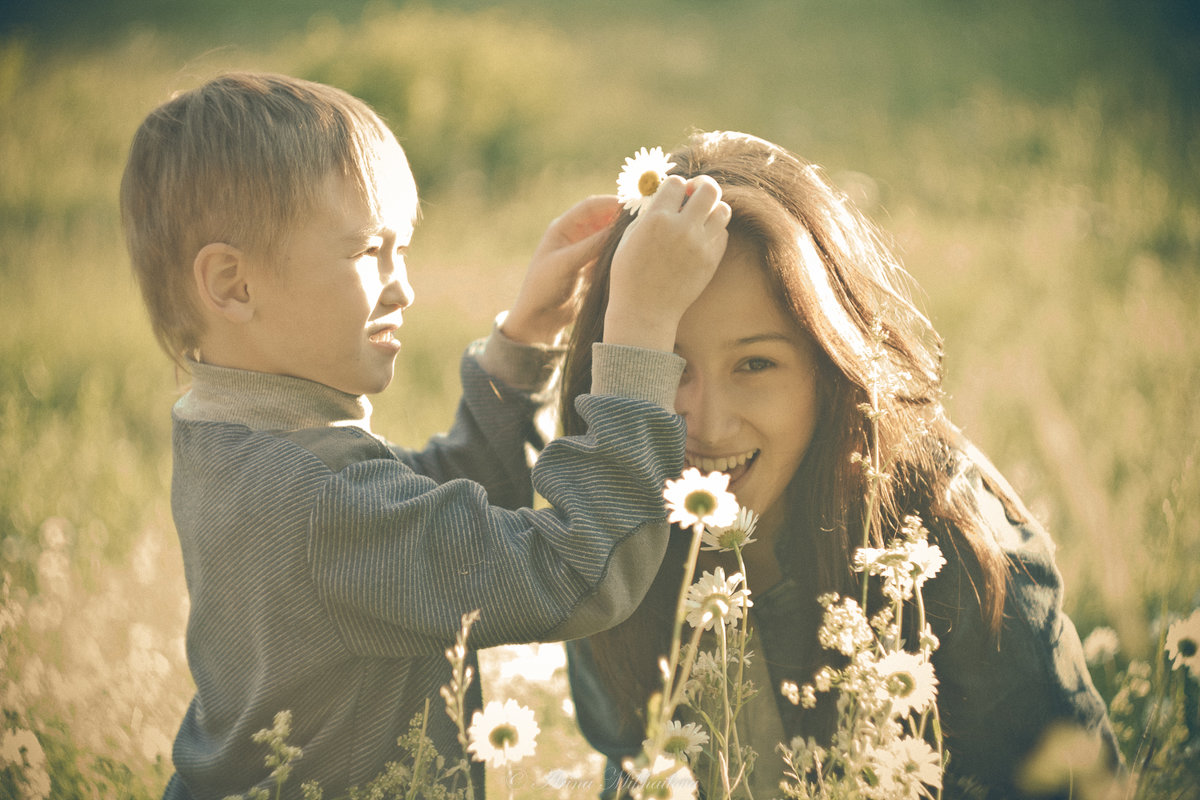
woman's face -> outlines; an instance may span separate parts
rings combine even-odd
[[[779,306],[773,296],[755,250],[740,237],[733,237],[711,283],[681,319],[674,350],[687,361],[675,406],[687,423],[686,462],[704,472],[721,471],[730,474],[730,489],[741,504],[758,512],[763,535],[773,533],[783,519],[785,490],[802,459],[811,440],[817,416],[817,369],[814,343]]]

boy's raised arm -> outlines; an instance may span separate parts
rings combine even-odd
[[[590,279],[590,268],[595,264],[596,250],[607,228],[620,210],[619,200],[613,195],[596,195],[579,202],[550,223],[532,257],[518,296],[501,325],[501,331],[515,342],[528,345],[557,345],[565,329],[574,321],[582,294]]]

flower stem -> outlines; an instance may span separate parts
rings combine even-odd
[[[673,626],[671,650],[668,655],[668,666],[664,680],[664,702],[660,724],[664,724],[671,719],[677,702],[675,698],[676,690],[674,685],[677,677],[676,672],[678,668],[683,624],[686,614],[686,596],[694,576],[701,540],[702,524],[698,523],[691,528],[692,536],[685,565],[682,587],[678,597],[675,617]]]

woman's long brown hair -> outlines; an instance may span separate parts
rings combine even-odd
[[[882,484],[871,527],[873,547],[894,538],[907,514],[918,513],[942,548],[953,548],[968,570],[986,623],[998,635],[1004,604],[1007,562],[983,529],[973,495],[954,474],[965,450],[1013,519],[1024,520],[1028,514],[1009,487],[945,417],[941,400],[941,339],[910,299],[910,280],[874,228],[823,176],[817,167],[762,139],[737,133],[701,133],[671,155],[673,174],[688,178],[705,174],[717,181],[733,211],[729,234],[755,247],[781,309],[817,343],[819,409],[815,435],[789,487],[782,545],[776,548],[787,574],[796,575],[815,597],[826,591],[852,592],[857,583],[850,557],[863,538],[866,483],[861,466],[852,462],[853,453],[878,452],[891,478]],[[661,688],[657,660],[667,649],[686,548],[685,537],[675,537],[655,582],[638,609],[626,622],[592,637],[593,651],[600,672],[626,717],[640,717],[651,694]],[[574,398],[591,387],[591,343],[602,340],[612,255],[633,217],[623,211],[603,248],[568,347],[562,398],[562,417],[567,434],[580,433],[584,426],[574,409]],[[812,642],[812,671],[825,661],[816,642],[817,615],[798,621],[800,635]],[[884,412],[874,436],[861,407],[873,400]]]

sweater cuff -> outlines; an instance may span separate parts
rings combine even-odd
[[[656,350],[597,342],[592,345],[592,394],[620,396],[654,403],[674,414],[675,397],[685,364],[684,359],[675,354]]]
[[[488,374],[515,390],[535,395],[544,392],[554,384],[565,355],[565,346],[525,345],[511,339],[499,329],[507,313],[503,311],[495,320],[489,337],[481,344],[477,343],[472,349],[479,364]]]

